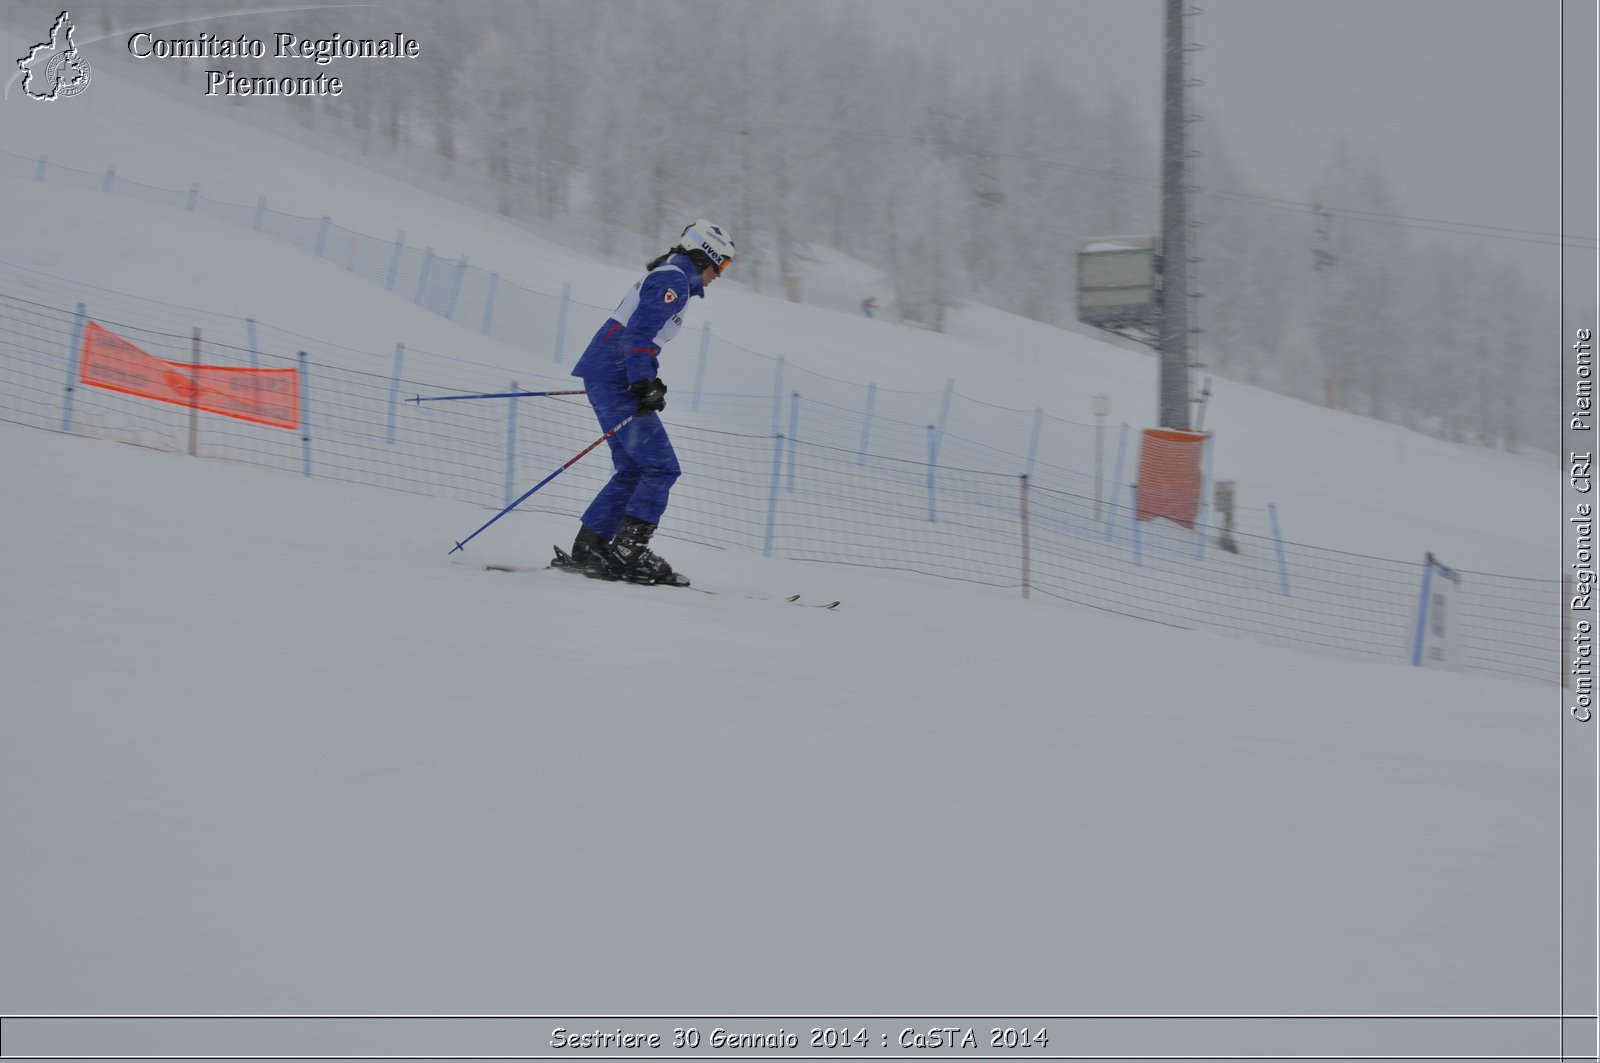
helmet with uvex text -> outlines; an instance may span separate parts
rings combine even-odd
[[[684,252],[699,269],[712,268],[720,275],[727,271],[735,258],[735,243],[726,229],[708,220],[700,219],[685,228],[675,248]]]

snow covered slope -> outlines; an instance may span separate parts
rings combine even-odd
[[[673,559],[721,594],[600,584],[553,572],[504,575],[446,561],[440,548],[478,509],[1,425],[0,496],[26,501],[8,516],[0,658],[9,694],[0,770],[9,871],[0,887],[9,918],[0,994],[7,1012],[795,1012],[1535,1011],[1552,990],[1555,719],[1539,686],[1335,661],[1112,619],[995,592],[679,547]],[[538,517],[517,533],[539,543],[564,537],[567,522]],[[782,603],[788,593],[846,600],[836,612]]]

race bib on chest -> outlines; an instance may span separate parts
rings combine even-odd
[[[643,282],[648,278],[648,274],[634,284],[611,315],[612,320],[625,325],[629,323],[640,304]],[[665,344],[678,334],[682,326],[682,317],[681,313],[672,315],[659,329],[652,340],[658,347]],[[679,301],[680,297],[671,287],[665,289],[662,298],[664,303],[669,305]],[[682,275],[682,271],[674,266],[667,265],[658,268],[657,272],[670,269]]]

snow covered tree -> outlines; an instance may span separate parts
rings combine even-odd
[[[1191,238],[1190,253],[1200,261],[1190,266],[1190,285],[1204,296],[1193,310],[1191,324],[1202,329],[1196,349],[1205,363],[1232,377],[1320,400],[1320,377],[1296,356],[1290,335],[1304,286],[1314,278],[1309,255],[1311,236],[1303,216],[1256,195],[1238,165],[1220,120],[1210,115],[1197,126],[1195,140],[1199,153],[1195,161],[1191,214],[1199,224]]]
[[[1315,289],[1311,292],[1311,322],[1317,346],[1341,407],[1381,419],[1391,404],[1386,390],[1393,377],[1389,365],[1405,353],[1408,272],[1405,230],[1384,221],[1397,213],[1393,197],[1375,160],[1357,156],[1346,144],[1341,146],[1310,194],[1315,202],[1327,206],[1325,235]]]

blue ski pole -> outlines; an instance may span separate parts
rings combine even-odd
[[[452,395],[432,397],[419,396],[405,400],[417,404],[424,402],[523,397],[578,396],[587,394],[585,390],[563,390],[561,391],[519,391],[495,393]]]
[[[466,544],[487,528],[516,507],[598,446],[619,432],[637,417],[637,413],[631,415],[597,439],[504,508],[487,522],[461,541],[456,542],[449,554],[462,550]]]

